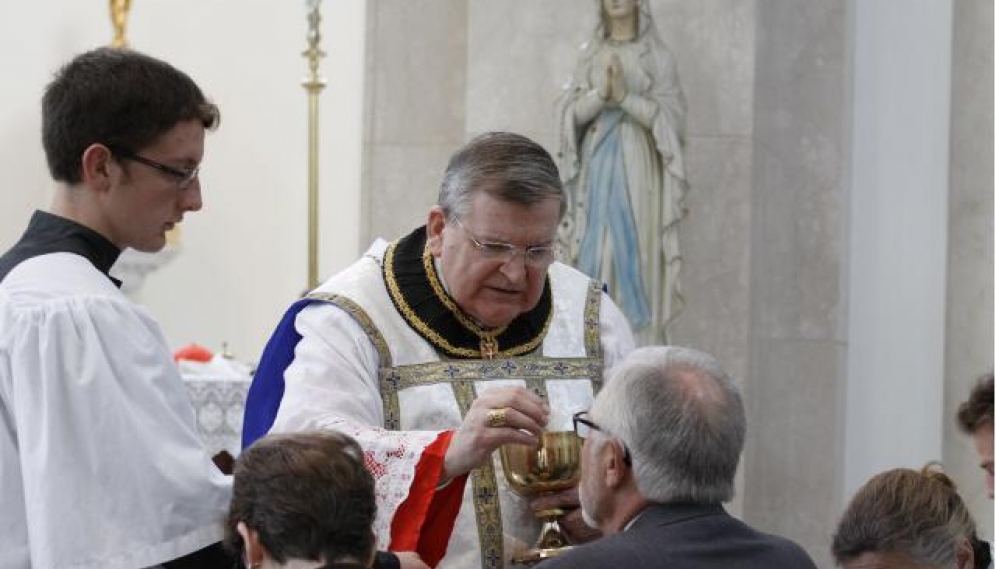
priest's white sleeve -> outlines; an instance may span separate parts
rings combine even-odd
[[[326,303],[315,303],[303,309],[296,318],[295,327],[301,338],[295,349],[294,359],[284,373],[285,391],[271,432],[290,432],[317,429],[330,429],[343,432],[357,439],[365,451],[366,463],[376,480],[377,516],[374,527],[379,549],[387,549],[391,536],[391,523],[398,508],[408,497],[415,477],[415,471],[425,449],[439,437],[441,431],[391,431],[384,429],[383,405],[377,378],[379,358],[366,333],[350,315],[337,307]]]

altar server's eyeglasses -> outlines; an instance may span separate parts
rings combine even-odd
[[[591,431],[599,431],[611,437],[619,442],[623,449],[623,458],[627,466],[632,466],[631,454],[625,442],[610,433],[586,417],[589,415],[588,411],[581,411],[574,414],[572,419],[573,423],[574,431],[579,438],[583,440],[587,438],[591,435]]]
[[[141,156],[129,150],[116,146],[108,145],[107,147],[112,153],[120,158],[131,160],[162,172],[175,178],[177,185],[179,189],[186,189],[199,175],[199,166],[191,169],[182,169],[173,167]]]
[[[463,230],[472,242],[481,256],[490,259],[499,259],[503,262],[508,262],[518,253],[522,253],[526,264],[538,268],[544,268],[553,262],[555,255],[554,246],[536,246],[522,247],[508,243],[500,242],[482,242],[462,223],[460,219],[454,216],[454,220]]]

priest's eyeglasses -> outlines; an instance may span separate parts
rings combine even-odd
[[[627,466],[632,466],[632,461],[630,452],[626,444],[620,438],[610,434],[603,428],[586,417],[590,416],[588,411],[581,411],[574,414],[572,419],[575,434],[582,440],[588,438],[593,430],[601,432],[611,437],[619,442],[623,450],[623,459]]]
[[[504,263],[514,258],[517,253],[521,252],[527,265],[537,268],[544,268],[553,262],[555,255],[554,246],[536,246],[522,247],[508,243],[500,242],[482,242],[470,232],[458,217],[454,216],[454,220],[463,230],[469,238],[478,252],[483,258],[492,259],[499,259]]]
[[[108,149],[115,155],[121,158],[131,160],[164,173],[174,178],[179,189],[185,189],[191,185],[194,180],[198,177],[200,168],[199,166],[191,169],[182,169],[173,167],[141,156],[131,151],[121,147],[108,145]]]

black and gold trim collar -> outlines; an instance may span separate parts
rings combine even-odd
[[[443,287],[436,272],[432,256],[426,245],[426,228],[423,226],[389,246],[384,257],[383,272],[389,295],[396,308],[408,324],[421,336],[445,356],[457,359],[501,358],[518,356],[532,352],[542,343],[552,319],[552,293],[548,276],[538,305],[530,311],[519,316],[505,327],[489,330],[480,328],[456,304]]]

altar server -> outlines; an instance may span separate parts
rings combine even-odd
[[[230,567],[219,546],[231,485],[214,465],[196,433],[194,412],[159,326],[146,310],[128,301],[109,272],[124,247],[152,253],[165,247],[166,232],[202,206],[199,169],[204,153],[205,131],[218,125],[218,110],[187,75],[164,62],[133,51],[100,48],[75,57],[58,72],[45,91],[42,104],[44,150],[56,190],[48,211],[35,211],[21,239],[0,258],[0,567],[15,569],[136,569],[163,564],[167,567]]]

